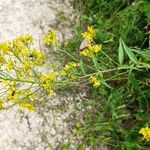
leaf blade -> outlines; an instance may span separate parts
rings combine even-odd
[[[135,63],[139,62],[138,61],[131,49],[126,45],[122,39],[121,40],[123,48],[131,61]]]
[[[124,53],[121,39],[120,37],[119,41],[119,45],[118,54],[118,59],[120,64],[122,65],[124,60]]]

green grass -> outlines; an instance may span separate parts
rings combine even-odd
[[[143,127],[150,126],[150,85],[150,75],[149,71],[150,67],[150,30],[149,32],[150,24],[150,1],[118,0],[109,1],[99,0],[82,0],[77,3],[77,1],[73,2],[74,9],[81,13],[79,26],[74,29],[74,37],[64,46],[66,62],[73,60],[80,63],[80,67],[75,72],[79,79],[86,79],[81,83],[89,86],[88,97],[83,103],[86,110],[83,114],[85,123],[78,122],[75,128],[75,135],[83,135],[83,140],[81,145],[78,146],[83,148],[83,145],[92,145],[94,150],[97,149],[100,142],[106,143],[109,150],[136,150],[141,149],[148,150],[150,146],[150,143],[142,140],[142,136],[137,132]],[[96,35],[94,38],[95,44],[102,44],[102,52],[95,56],[94,59],[88,59],[81,57],[79,47],[82,41],[81,32],[85,31],[87,26],[93,26],[96,30]],[[87,78],[91,74],[102,72],[104,77],[100,79],[102,84],[98,88],[94,88],[89,84]],[[91,109],[86,109],[89,105]]]

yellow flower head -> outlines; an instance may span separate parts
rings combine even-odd
[[[95,28],[94,30],[93,26],[89,26],[91,27],[87,27],[87,30],[89,33],[94,35],[95,33]]]
[[[30,55],[30,49],[26,47],[25,47],[21,49],[20,50],[20,54],[24,57],[29,57]]]
[[[96,53],[98,53],[101,49],[102,46],[97,44],[92,44],[94,45],[89,45],[88,50],[89,48],[89,51]]]
[[[56,40],[56,31],[54,30],[49,31],[47,34],[46,33],[43,37],[43,42],[44,44],[49,46],[50,45],[55,44]]]
[[[16,87],[14,87],[10,88],[7,92],[7,100],[15,100],[15,101],[19,99],[19,91],[20,90],[16,89]]]
[[[33,49],[32,52],[31,52],[29,57],[31,58],[36,65],[40,66],[44,64],[46,57],[44,53],[42,53],[42,51],[35,49]]]
[[[92,83],[94,87],[96,87],[100,86],[100,80],[98,80],[96,76],[91,76],[90,79],[91,84]]]
[[[20,53],[21,55],[21,52],[25,47],[23,43],[19,40],[18,39],[14,39],[11,43],[12,43],[12,48],[13,46],[12,51],[17,57]]]
[[[9,42],[3,42],[5,43],[0,43],[0,50],[2,53],[2,55],[7,55],[11,49],[10,44]]]
[[[80,63],[73,62],[69,62],[69,63],[65,65],[64,70],[67,71],[72,69],[80,65],[78,64]]]
[[[80,55],[87,57],[91,57],[91,53],[90,53],[89,49],[85,49],[79,53],[82,54]]]
[[[35,110],[35,108],[32,104],[28,103],[21,103],[20,106],[20,108],[26,109],[32,112],[36,111]]]
[[[55,80],[57,76],[57,73],[55,72],[50,72],[52,73],[48,73],[42,76],[41,77],[41,81],[45,83],[46,82]]]
[[[11,81],[3,79],[1,80],[1,84],[2,84],[6,86],[16,86],[16,82],[15,81]]]
[[[66,77],[70,80],[74,80],[76,78],[75,71],[76,67],[77,67],[81,64],[74,62],[70,62],[66,64],[63,69],[61,73],[62,77],[65,77],[66,79]]]
[[[27,34],[23,34],[19,36],[18,35],[17,40],[25,44],[29,44],[33,42],[33,37],[31,35]]]
[[[50,72],[52,73],[48,73],[46,74],[41,76],[40,81],[42,86],[45,91],[46,89],[46,93],[47,92],[49,96],[53,94],[54,92],[52,88],[53,84],[56,80],[58,74],[55,72]]]
[[[27,69],[25,70],[30,70],[32,68],[31,64],[28,60],[24,60],[22,63],[22,68]]]
[[[10,59],[7,61],[6,68],[7,70],[11,70],[15,68],[16,62],[15,60]]]
[[[148,127],[144,127],[146,128],[140,128],[142,129],[138,132],[143,135],[143,139],[147,139],[145,140],[150,141],[150,128]]]
[[[89,40],[93,40],[93,38],[95,34],[95,29],[91,26],[92,27],[87,27],[87,31],[83,33],[82,32],[82,37]]]
[[[97,44],[92,44],[87,47],[87,48],[80,52],[80,54],[86,57],[91,57],[92,55],[93,54],[98,53],[101,49],[102,46]]]

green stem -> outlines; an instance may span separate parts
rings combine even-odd
[[[36,82],[24,80],[17,79],[11,78],[6,78],[0,77],[0,79],[11,81],[22,82],[31,83],[35,84],[33,83],[37,83]]]
[[[127,66],[129,67],[120,67],[112,69],[105,70],[103,71],[99,71],[94,73],[88,74],[84,76],[78,78],[80,79],[92,76],[93,75],[101,74],[110,72],[122,70],[129,69],[140,70],[137,68],[145,68],[142,66],[133,67]]]

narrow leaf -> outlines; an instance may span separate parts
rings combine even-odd
[[[108,85],[104,79],[101,79],[101,83],[107,87],[111,89],[114,89],[112,87]]]
[[[138,82],[135,78],[133,73],[130,71],[128,75],[128,78],[131,84],[135,90],[139,90],[138,83]]]
[[[83,61],[82,60],[81,58],[80,63],[80,67],[83,74],[86,75],[86,74]]]
[[[121,40],[121,39],[120,37],[119,43],[118,56],[119,63],[122,65],[123,64],[124,56],[123,48]]]
[[[150,50],[144,51],[137,50],[135,49],[131,49],[132,51],[141,55],[145,57],[150,57]]]
[[[138,63],[136,62],[138,61],[134,54],[128,46],[127,48],[127,46],[121,39],[123,47],[126,53],[132,62],[133,61],[134,63]]]

